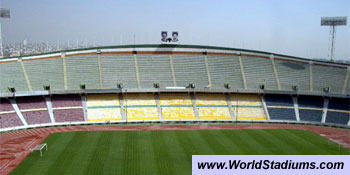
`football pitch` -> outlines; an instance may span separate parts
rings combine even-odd
[[[47,174],[79,174],[83,175],[92,174],[181,174],[191,174],[191,167],[192,155],[300,155],[349,154],[349,150],[311,132],[303,130],[288,130],[266,129],[262,130],[192,130],[170,131],[100,131],[53,133],[42,142],[48,144],[48,151],[43,151],[43,158],[37,151],[26,157],[14,170],[11,174],[26,174],[30,175]]]

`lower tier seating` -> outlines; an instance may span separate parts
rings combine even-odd
[[[296,118],[294,108],[272,108],[268,107],[268,109],[269,115],[271,120],[296,120]]]
[[[322,117],[323,111],[321,110],[313,110],[303,109],[299,109],[300,122],[301,121],[307,121],[316,122],[320,122],[322,121]]]
[[[119,101],[119,98],[117,94],[99,94],[97,95],[89,95],[88,94],[86,103],[87,105],[87,111],[88,121],[111,121],[122,120],[121,109]]]
[[[350,113],[338,112],[332,111],[328,111],[327,114],[326,122],[329,123],[340,124],[347,125],[347,124],[350,119]]]

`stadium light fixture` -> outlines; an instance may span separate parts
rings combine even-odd
[[[196,84],[194,83],[189,83],[189,86],[187,87],[191,88],[195,88],[196,86]]]
[[[118,83],[117,86],[118,89],[123,89],[123,83]]]
[[[333,61],[334,57],[335,44],[336,30],[336,26],[346,26],[347,24],[347,16],[343,16],[345,17],[321,17],[321,26],[330,26],[330,30],[329,37],[331,38],[330,49],[330,60]]]
[[[225,84],[224,83],[224,87],[227,89],[231,89],[231,84],[229,83]]]
[[[159,88],[160,86],[160,84],[159,83],[155,83],[153,84],[154,88]]]
[[[50,91],[50,85],[45,85],[43,86],[44,90]]]
[[[262,90],[266,89],[265,88],[265,86],[266,85],[263,84],[259,85],[259,88]]]
[[[17,92],[16,91],[15,87],[8,87],[8,90],[13,93]]]
[[[297,85],[293,85],[292,88],[294,91],[298,91],[298,86]]]
[[[86,85],[85,84],[81,84],[80,87],[81,90],[85,90],[86,89]]]
[[[323,89],[323,90],[325,93],[329,93],[330,91],[330,87],[326,87],[324,88]]]

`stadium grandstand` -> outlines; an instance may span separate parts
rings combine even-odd
[[[72,125],[108,123],[149,122],[195,122],[199,121],[216,122],[242,122],[311,124],[349,128],[350,124],[350,64],[312,60],[267,52],[230,48],[190,45],[124,45],[71,50],[35,55],[5,58],[0,60],[0,92],[1,96],[0,113],[0,131],[6,131],[37,127],[64,125]]]

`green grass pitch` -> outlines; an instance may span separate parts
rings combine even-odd
[[[289,154],[293,155],[326,154],[350,154],[348,150],[315,134],[308,131],[298,130],[215,130],[159,131],[113,131],[91,132],[74,132],[58,133],[52,134],[42,142],[48,143],[49,148],[48,152],[43,151],[43,157],[37,152],[31,154],[20,163],[11,174],[27,174],[31,175],[48,174],[55,174],[59,175],[70,174],[80,175],[97,174],[173,174],[191,174],[191,155],[233,155],[242,154],[253,155],[258,154],[263,155],[267,154],[272,155]]]

